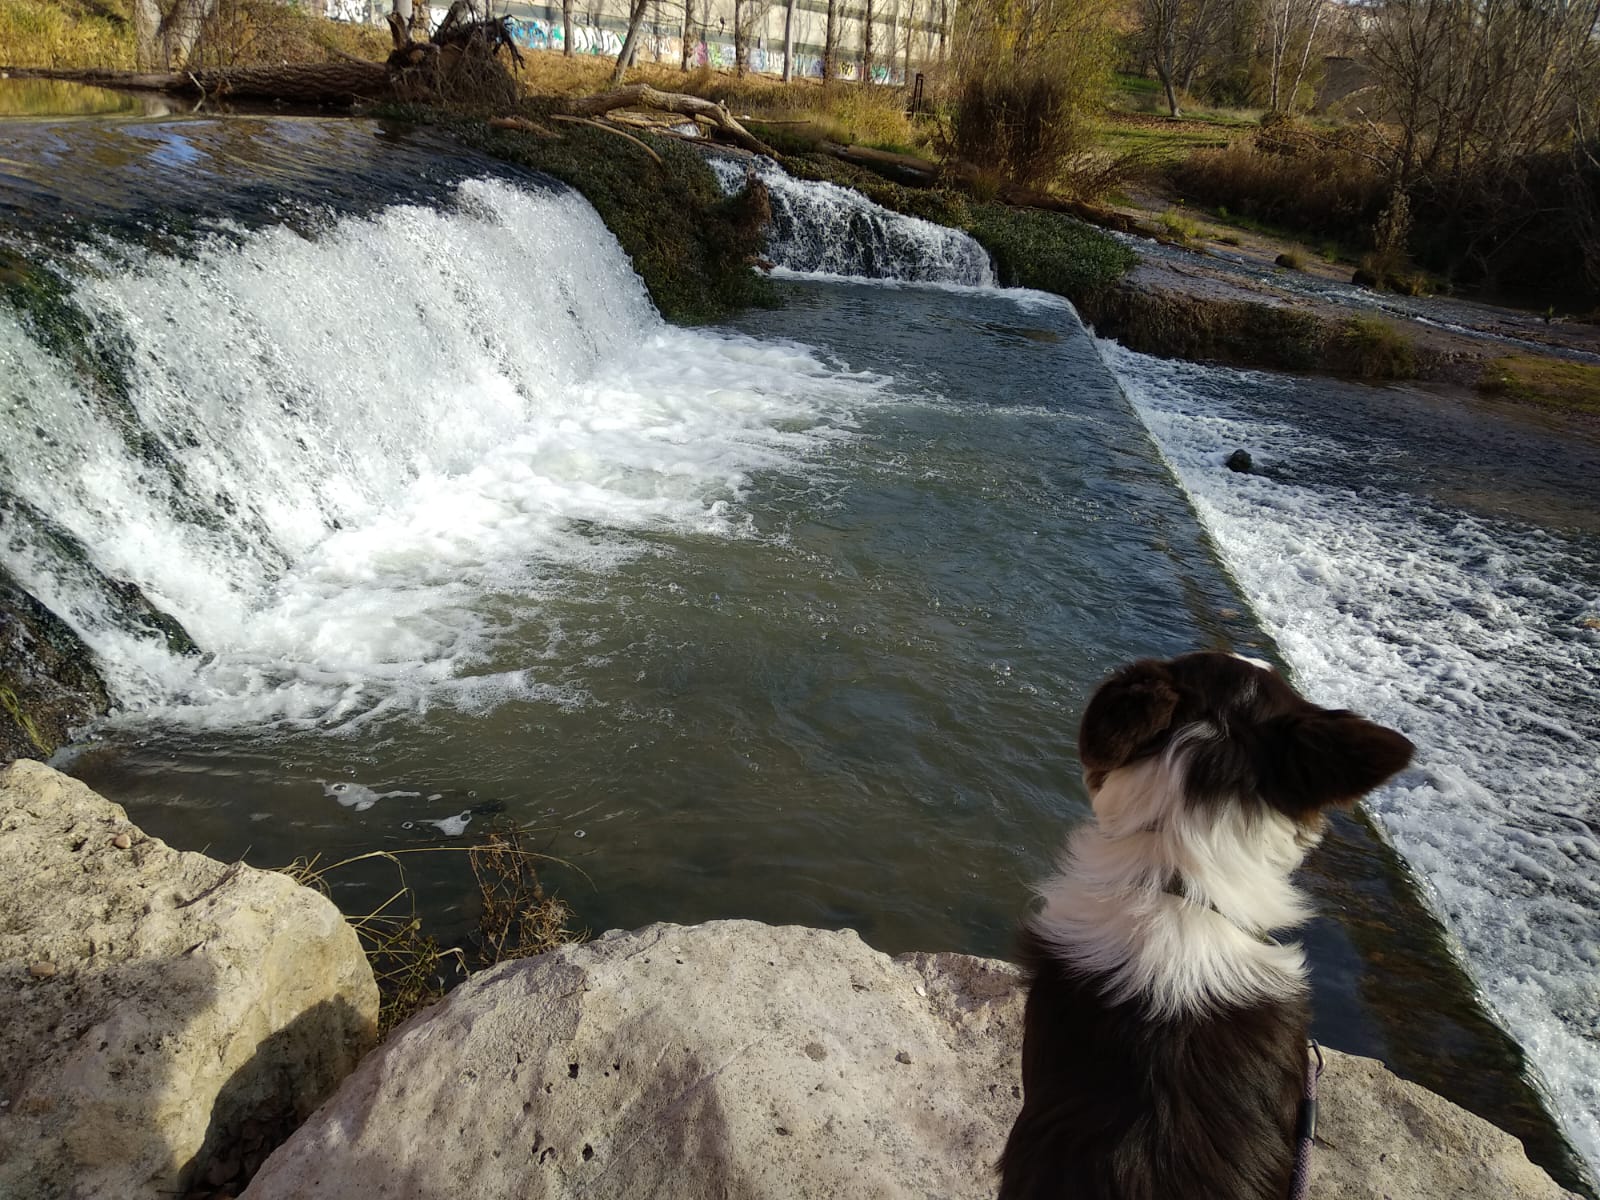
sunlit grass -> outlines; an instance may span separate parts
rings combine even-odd
[[[1523,355],[1501,357],[1487,366],[1479,383],[1480,390],[1486,393],[1555,408],[1600,414],[1600,366],[1561,359]]]
[[[131,69],[135,64],[135,50],[127,0],[110,0],[90,7],[75,0],[0,0],[0,65],[22,67]]]

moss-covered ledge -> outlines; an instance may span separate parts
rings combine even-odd
[[[593,207],[629,257],[662,317],[679,324],[712,323],[750,307],[775,303],[776,289],[752,266],[761,256],[769,211],[764,190],[726,197],[701,152],[677,138],[637,134],[649,151],[608,131],[577,123],[548,124],[549,113],[530,104],[521,115],[549,134],[495,127],[484,120],[420,106],[396,106],[380,110],[384,116],[448,129],[465,145],[497,159],[546,174],[578,190]]]
[[[109,700],[105,685],[94,665],[92,653],[68,626],[34,598],[0,566],[0,765],[18,758],[46,758],[69,739],[70,731],[107,712]]]

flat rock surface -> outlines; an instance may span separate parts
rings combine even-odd
[[[988,1197],[995,1193],[993,1166],[1020,1103],[1021,994],[1015,969],[1001,962],[951,954],[882,955],[853,934],[727,920],[694,927],[656,925],[485,971],[397,1031],[263,1168],[244,1200],[302,1197],[490,1198],[507,1197],[745,1198]],[[1326,1141],[1316,1157],[1313,1197],[1435,1200],[1560,1200],[1568,1195],[1528,1162],[1514,1139],[1367,1060],[1330,1053],[1322,1091]]]
[[[0,1198],[104,1197],[124,1200],[181,1194],[196,1174],[232,1154],[246,1121],[265,1128],[309,1114],[375,1040],[377,991],[356,935],[329,900],[285,876],[176,851],[139,831],[121,809],[78,782],[35,762],[19,761],[0,771]]]

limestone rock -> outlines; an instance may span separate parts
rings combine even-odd
[[[181,1195],[195,1173],[236,1140],[242,1127],[308,1115],[375,1040],[377,990],[355,934],[328,899],[284,876],[176,851],[132,826],[124,811],[82,784],[35,762],[17,761],[0,775],[0,1196],[43,1200],[93,1198],[127,1200]]]
[[[1004,963],[949,954],[887,958],[852,934],[727,921],[692,927],[657,925],[485,971],[395,1033],[264,1167],[243,1200],[362,1196],[414,1200],[583,1197],[645,1200],[936,1197],[943,1200],[994,1195],[993,1166],[1019,1105],[1022,998],[1015,969]],[[1515,1140],[1431,1094],[1394,1078],[1377,1062],[1330,1053],[1322,1090],[1325,1145],[1316,1156],[1312,1195],[1319,1200],[1560,1200],[1567,1195],[1526,1160]]]
[[[1520,1141],[1426,1089],[1392,1075],[1378,1060],[1324,1051],[1328,1063],[1320,1082],[1318,1137],[1311,1192],[1315,1200],[1433,1200],[1579,1200],[1527,1159]]]
[[[914,955],[894,961],[864,945],[856,935],[728,920],[694,927],[657,925],[487,970],[392,1035],[315,1118],[272,1157],[245,1194],[251,1200],[308,1196],[435,1197],[819,1198],[971,1197],[989,1193],[991,1165],[1018,1106],[1019,1030],[1014,971],[1003,964],[954,955]]]

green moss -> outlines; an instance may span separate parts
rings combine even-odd
[[[1207,298],[1174,291],[1149,290],[1123,285],[1096,291],[1076,302],[1082,316],[1102,335],[1112,337],[1131,349],[1162,357],[1285,370],[1338,370],[1327,362],[1327,323],[1303,309],[1247,301]]]
[[[992,254],[1002,284],[1054,292],[1076,302],[1111,286],[1138,262],[1137,253],[1096,228],[1066,215],[1038,209],[1015,208],[997,204],[973,205],[966,229]]]
[[[1136,253],[1102,231],[1072,217],[1055,212],[973,200],[956,191],[943,188],[918,189],[900,185],[826,155],[808,155],[789,160],[787,166],[796,176],[854,188],[884,207],[897,212],[965,230],[984,246],[994,259],[1001,284],[1053,292],[1075,301],[1113,284],[1139,261]]]
[[[1571,411],[1600,414],[1600,366],[1567,360],[1527,355],[1512,355],[1497,359],[1488,365],[1478,385],[1483,392],[1523,402]]]
[[[21,587],[17,582],[0,566],[0,765],[19,757],[46,758],[69,737],[71,730],[106,712],[109,702],[105,685],[93,663],[91,652],[70,628]]]
[[[677,139],[638,135],[661,158],[659,165],[644,150],[611,133],[585,125],[563,123],[550,126],[560,134],[552,138],[493,128],[483,121],[419,107],[385,109],[387,116],[451,128],[466,144],[502,160],[543,172],[575,188],[590,202],[631,260],[659,311],[666,319],[687,325],[715,321],[748,307],[775,303],[776,291],[751,265],[761,252],[768,213],[764,191],[725,198],[702,154]],[[525,115],[539,122],[548,114],[529,108]]]
[[[1351,317],[1344,322],[1335,340],[1334,351],[1335,368],[1342,373],[1366,379],[1402,379],[1415,377],[1417,371],[1416,350],[1412,339],[1392,325],[1380,319],[1367,317]]]

